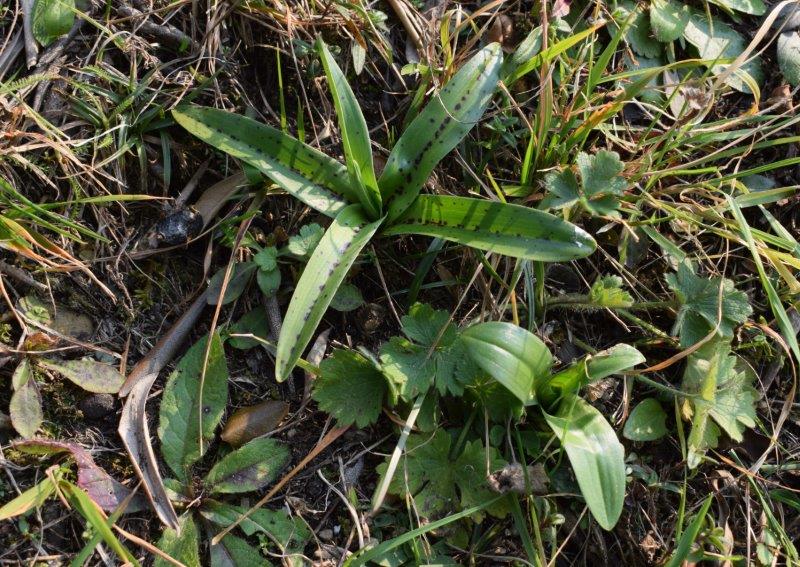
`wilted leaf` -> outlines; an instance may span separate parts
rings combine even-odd
[[[239,298],[244,291],[252,276],[258,267],[254,262],[242,262],[234,265],[230,275],[223,299],[221,303],[225,305],[234,301]],[[208,292],[208,305],[216,305],[219,299],[225,274],[227,270],[227,266],[219,269],[214,275],[209,283]]]
[[[36,362],[46,368],[60,374],[85,390],[94,393],[106,393],[113,394],[119,391],[125,379],[116,368],[108,364],[89,358],[67,361],[62,361],[54,359],[41,358]]]
[[[320,409],[334,416],[341,427],[355,423],[358,427],[365,427],[375,422],[380,414],[387,388],[384,376],[376,366],[360,354],[350,350],[338,349],[333,351],[332,355],[321,363],[320,368],[321,372],[314,384],[313,398],[318,402]]]
[[[284,445],[273,439],[267,438],[260,438],[249,442],[238,449],[228,454],[215,464],[205,478],[204,483],[211,493],[238,493],[255,491],[271,483],[287,462],[289,457],[289,451]]]
[[[161,404],[158,434],[162,444],[162,456],[180,481],[187,482],[188,468],[204,454],[213,437],[214,431],[222,417],[227,401],[228,372],[222,342],[216,332],[212,337],[205,378],[201,380],[207,342],[205,337],[192,346],[178,364],[166,383]]]
[[[288,413],[289,405],[283,401],[273,400],[267,400],[256,405],[240,408],[229,417],[220,436],[222,440],[237,448],[253,439],[264,435],[273,431]]]
[[[43,414],[39,390],[32,373],[29,361],[26,357],[19,363],[12,376],[12,386],[14,390],[10,401],[9,408],[10,417],[15,430],[23,437],[32,438],[43,422]]]
[[[651,441],[656,440],[664,436],[667,431],[665,423],[666,419],[666,415],[659,401],[653,398],[647,398],[638,404],[633,410],[626,421],[623,432],[625,438],[635,441]]]
[[[12,446],[17,450],[27,453],[41,455],[54,455],[64,453],[69,453],[75,461],[78,469],[78,486],[86,491],[92,499],[104,510],[108,512],[114,511],[130,494],[131,490],[114,479],[94,462],[90,454],[82,447],[75,443],[54,441],[43,439],[37,439],[16,443]],[[135,497],[125,511],[132,512],[140,510],[144,507],[144,501],[139,497]]]
[[[785,79],[791,86],[796,87],[800,82],[800,34],[796,31],[783,32],[778,36],[777,47],[777,58],[780,69]]]
[[[670,42],[676,40],[683,35],[684,30],[689,20],[690,14],[688,6],[676,0],[653,0],[650,5],[650,24],[654,35],[657,40],[663,42]]]
[[[197,526],[192,517],[192,512],[188,510],[179,520],[179,530],[165,528],[157,544],[158,548],[174,559],[181,562],[187,567],[200,567],[199,542],[199,532]],[[157,555],[154,562],[154,567],[168,567],[174,565]]]

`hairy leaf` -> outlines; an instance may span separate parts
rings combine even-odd
[[[623,431],[623,435],[628,439],[639,442],[656,440],[662,438],[667,432],[666,423],[666,414],[663,409],[660,402],[654,398],[647,398],[641,402],[633,409],[626,422]]]
[[[283,381],[289,376],[325,313],[335,293],[360,252],[365,247],[377,230],[381,221],[369,222],[359,205],[352,205],[341,211],[324,235],[308,263],[298,283],[288,308],[277,347],[276,366],[276,377],[278,381]]]
[[[385,379],[380,370],[373,363],[357,352],[337,348],[320,366],[321,373],[315,381],[313,395],[322,410],[332,415],[337,419],[339,426],[348,426],[354,424],[361,428],[365,427],[375,422],[380,414],[387,388]]]
[[[174,559],[181,562],[187,567],[200,567],[199,542],[199,532],[196,524],[193,519],[191,510],[179,518],[179,530],[165,528],[157,544],[158,548]],[[166,567],[174,565],[160,557],[156,556],[153,567]]]
[[[589,213],[597,215],[615,215],[619,204],[619,198],[627,186],[627,182],[621,175],[624,165],[616,152],[601,150],[593,156],[581,151],[576,160],[577,166],[580,177],[580,185],[572,171],[566,170],[560,173],[551,173],[546,176],[546,183],[549,194],[542,204],[543,208],[559,208],[578,203]]]
[[[372,153],[367,126],[359,105],[344,75],[321,38],[317,42],[317,46],[327,78],[337,114],[345,157],[351,185],[368,217],[374,221],[381,217],[382,202],[373,167]]]
[[[732,11],[736,11],[751,15],[760,16],[766,12],[766,6],[762,0],[712,0],[713,3]]]
[[[251,536],[257,533],[264,533],[283,550],[290,552],[300,551],[311,536],[309,528],[301,519],[289,517],[284,510],[272,510],[264,508],[257,509],[238,525],[247,536]],[[200,513],[211,522],[221,527],[227,527],[248,510],[244,507],[231,505],[210,500],[201,508]]]
[[[205,337],[192,346],[180,361],[167,380],[161,402],[158,434],[162,447],[162,456],[180,481],[186,482],[188,478],[188,468],[202,457],[213,437],[214,432],[222,417],[227,401],[228,372],[221,339],[216,332],[212,337],[205,379],[201,380],[207,342]]]
[[[564,399],[555,415],[545,414],[545,418],[566,451],[584,498],[593,516],[604,530],[612,530],[621,513],[625,491],[625,473],[624,450],[613,429],[599,411],[581,398],[571,395]]]
[[[436,93],[403,133],[393,148],[378,183],[384,200],[389,206],[388,219],[397,219],[414,201],[436,165],[453,149],[457,146],[483,115],[497,86],[502,60],[502,52],[498,43],[492,43],[480,51],[462,67],[440,92]]]
[[[282,443],[270,438],[259,438],[253,440],[225,456],[215,464],[205,478],[204,483],[211,493],[238,493],[255,491],[271,483],[277,476],[285,465],[289,458],[289,451]]]
[[[396,222],[383,231],[383,235],[420,234],[441,238],[484,250],[519,258],[546,261],[563,261],[585,257],[594,251],[596,244],[592,237],[578,227],[545,212],[517,205],[460,197],[420,195]]]
[[[212,544],[210,549],[211,559],[211,567],[263,567],[273,565],[260,554],[258,550],[252,547],[244,540],[235,536],[228,534],[217,544]]]
[[[346,168],[341,163],[281,131],[246,117],[213,108],[187,106],[172,110],[173,118],[189,132],[205,142],[254,167],[283,189],[309,206],[332,218],[350,202],[357,202],[357,197],[350,187]]]
[[[36,362],[46,368],[60,374],[85,390],[94,393],[117,393],[121,387],[125,379],[115,367],[90,358],[86,358],[78,360],[64,361],[53,359],[41,358]]]
[[[466,345],[466,351],[476,364],[515,395],[522,403],[528,403],[533,399],[537,380],[544,378],[552,365],[552,356],[545,344],[536,336],[522,327],[507,322],[488,322],[475,325],[463,331],[462,338]]]
[[[622,287],[623,280],[618,276],[605,276],[597,279],[590,289],[589,296],[591,303],[599,307],[608,308],[625,308],[630,307],[633,303],[633,297],[626,291]]]

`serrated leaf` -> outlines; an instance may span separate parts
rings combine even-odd
[[[632,17],[631,21],[624,33],[625,40],[637,54],[649,57],[658,57],[662,51],[662,46],[654,37],[650,25],[650,19],[642,7],[638,6],[633,2],[628,0],[624,0],[618,4],[618,10],[620,22],[625,21]]]
[[[306,259],[310,258],[323,236],[325,231],[321,226],[315,223],[311,223],[301,227],[298,235],[290,237],[287,247],[288,251],[295,255]]]
[[[165,528],[157,544],[158,548],[175,560],[179,561],[187,567],[200,567],[199,542],[199,532],[196,524],[193,519],[191,510],[179,518],[179,531],[169,528]],[[173,564],[156,555],[154,562],[154,567],[172,567]]]
[[[796,31],[783,32],[778,36],[777,47],[777,61],[784,78],[792,87],[796,87],[800,82],[800,34]]]
[[[269,246],[261,249],[258,253],[254,255],[253,260],[260,270],[268,272],[277,269],[277,262],[278,252],[275,246]]]
[[[641,402],[633,409],[626,422],[623,431],[623,435],[628,439],[639,442],[648,441],[653,441],[661,438],[667,433],[666,422],[666,414],[663,409],[660,402],[654,398],[647,398]]]
[[[669,42],[674,41],[681,37],[688,22],[690,17],[690,11],[688,7],[681,2],[674,0],[652,0],[650,7],[650,24],[654,37],[661,42]]]
[[[487,453],[480,441],[468,441],[461,455],[452,461],[449,456],[452,442],[449,434],[440,428],[434,435],[411,435],[408,440],[405,454],[389,486],[389,492],[402,497],[409,493],[413,496],[418,513],[428,521],[440,518],[458,509],[485,503],[495,496],[486,483]],[[489,470],[498,470],[505,464],[494,448],[489,447]],[[507,514],[507,502],[502,500],[486,509],[492,516],[503,517]],[[378,472],[382,477],[386,472],[387,464],[378,466]],[[473,518],[481,522],[484,514],[478,512]]]
[[[582,494],[591,513],[600,526],[607,530],[611,530],[617,522],[621,513],[625,492],[625,473],[624,450],[613,429],[599,411],[581,398],[569,394],[564,399],[555,415],[544,414],[546,420],[565,449]]]
[[[222,539],[220,543],[212,545],[210,550],[211,558],[211,567],[267,567],[273,565],[261,555],[258,550],[249,545],[245,540],[229,534]]]
[[[735,327],[745,322],[752,312],[748,297],[744,292],[736,290],[732,281],[721,277],[703,278],[696,275],[690,263],[686,261],[680,264],[676,274],[666,274],[666,281],[675,294],[681,306],[676,319],[674,332],[679,332],[681,346],[688,347],[696,343],[710,332],[716,325],[719,317],[718,334],[723,337],[732,337]]]
[[[385,235],[418,234],[441,238],[484,250],[513,257],[544,261],[565,261],[589,256],[595,249],[596,244],[593,238],[580,228],[545,212],[523,206],[462,197],[420,195],[397,221],[381,232]]]
[[[352,188],[369,219],[376,220],[381,217],[382,201],[374,171],[371,146],[367,126],[359,105],[348,82],[321,37],[317,42],[317,47],[327,78],[329,88],[333,98],[338,120],[346,162]]]
[[[422,346],[429,347],[448,347],[457,339],[457,331],[455,326],[452,322],[449,313],[444,310],[436,310],[428,304],[418,303],[411,306],[408,314],[402,317],[401,322],[402,331],[408,339]]]
[[[466,351],[475,363],[524,403],[528,403],[534,399],[536,383],[548,374],[552,365],[552,356],[545,344],[536,336],[522,327],[507,322],[488,322],[471,326],[462,332],[462,339],[466,346]]]
[[[289,451],[282,443],[270,438],[258,438],[247,443],[224,457],[214,465],[204,480],[205,485],[211,493],[239,493],[255,491],[273,482],[289,459]]]
[[[75,12],[75,0],[36,0],[34,4],[31,25],[34,37],[43,46],[47,46],[64,34],[68,34],[74,24]]]
[[[629,308],[633,303],[633,297],[626,291],[622,287],[623,281],[621,277],[617,276],[605,276],[597,279],[590,289],[589,298],[592,304],[599,307],[610,308]]]
[[[747,14],[759,16],[763,15],[766,11],[766,6],[762,0],[712,0],[713,3],[718,5],[731,11],[741,12]]]
[[[261,508],[252,513],[239,524],[239,528],[249,537],[257,533],[264,533],[282,549],[288,552],[296,552],[302,550],[306,542],[311,536],[311,532],[303,521],[297,518],[289,517],[284,510],[273,510]],[[248,510],[244,507],[229,505],[209,499],[200,510],[201,514],[211,522],[221,527],[227,527]]]
[[[698,49],[699,55],[711,69],[714,74],[720,74],[729,64],[714,63],[720,59],[734,59],[744,51],[747,45],[746,40],[736,31],[721,20],[712,16],[710,23],[706,14],[697,10],[692,10],[690,19],[684,31],[684,38]],[[726,83],[735,89],[752,95],[751,90],[742,77],[742,73],[746,73],[758,84],[763,83],[763,76],[760,59],[755,58],[744,64],[726,79]]]
[[[216,333],[212,336],[205,379],[201,380],[207,342],[206,336],[193,345],[183,357],[167,380],[161,402],[158,432],[164,459],[180,481],[185,483],[188,479],[188,468],[203,456],[213,438],[214,432],[222,417],[227,401],[228,372],[220,334]]]
[[[7,520],[11,518],[19,516],[39,507],[51,496],[55,493],[55,486],[53,482],[50,478],[45,478],[38,483],[20,494],[0,507],[0,521]]]
[[[115,367],[89,358],[67,361],[53,359],[39,358],[36,363],[61,375],[88,392],[117,394],[125,379]]]
[[[234,301],[240,297],[244,291],[258,267],[254,262],[242,262],[234,265],[231,271],[222,301],[219,300],[222,290],[222,286],[227,269],[227,266],[220,268],[211,279],[208,286],[208,305],[214,305],[221,304],[226,305]]]
[[[622,195],[628,184],[621,174],[625,166],[616,152],[602,150],[593,155],[582,152],[576,158],[577,169],[580,174],[580,184],[571,170],[566,171],[548,174],[545,179],[549,193],[542,204],[542,208],[559,208],[572,205],[579,202],[588,213],[599,215],[613,215],[619,206],[618,197]]]
[[[331,302],[331,308],[341,312],[350,312],[364,305],[364,300],[360,290],[354,285],[350,283],[345,283],[338,288]]]
[[[390,221],[399,217],[414,201],[435,167],[450,151],[454,149],[481,118],[489,104],[497,86],[502,60],[502,52],[499,44],[493,42],[473,56],[453,77],[440,92],[436,93],[403,133],[393,148],[378,182],[384,202],[389,206],[388,217]]]
[[[315,379],[313,397],[321,409],[335,417],[340,427],[356,424],[357,427],[362,428],[374,423],[380,415],[387,388],[386,381],[380,370],[371,362],[355,351],[337,349],[320,364],[321,374]]]
[[[289,305],[278,342],[276,360],[276,379],[281,382],[288,377],[311,338],[328,307],[335,293],[362,249],[366,246],[380,225],[382,221],[369,222],[359,205],[351,205],[340,212],[319,243],[301,276]]]
[[[281,131],[246,117],[211,108],[188,106],[172,110],[173,118],[189,132],[210,145],[254,167],[287,192],[314,209],[333,218],[351,202],[357,202],[357,197],[350,187],[347,169],[341,163]]]

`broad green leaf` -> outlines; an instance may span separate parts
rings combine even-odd
[[[313,397],[322,410],[334,416],[340,426],[348,426],[354,424],[361,429],[375,422],[380,415],[387,389],[386,381],[379,368],[360,354],[354,351],[338,349],[320,364],[320,374],[314,382]]]
[[[0,509],[0,521],[5,520],[22,515],[42,505],[49,497],[55,493],[55,486],[50,478],[46,478],[3,505]]]
[[[350,187],[347,170],[341,163],[281,131],[246,117],[213,108],[187,106],[174,109],[172,115],[177,122],[195,136],[216,148],[254,167],[287,192],[314,209],[332,218],[350,202],[357,202],[357,197]]]
[[[253,440],[228,454],[215,464],[205,478],[204,483],[211,493],[238,493],[255,491],[271,483],[277,476],[285,465],[289,458],[289,451],[284,445],[274,439],[261,437]]]
[[[696,10],[692,10],[690,19],[684,31],[684,38],[698,49],[700,58],[704,59],[715,75],[721,73],[730,64],[714,63],[718,60],[723,59],[733,60],[745,50],[747,42],[740,34],[721,20],[713,17],[710,22],[706,13]],[[749,75],[756,84],[760,84],[764,81],[760,59],[756,58],[751,60],[744,64],[726,79],[726,83],[735,89],[752,95],[750,88],[744,79],[743,74]]]
[[[624,450],[613,429],[598,410],[582,399],[576,396],[569,396],[564,399],[555,415],[545,414],[545,418],[566,451],[583,496],[593,516],[600,526],[607,530],[611,530],[618,520],[621,513],[625,491],[625,473]]]
[[[565,261],[589,256],[595,249],[596,244],[593,238],[580,228],[545,212],[517,205],[460,197],[421,195],[415,201],[395,223],[383,231],[383,235],[420,234],[457,242],[461,244],[513,257],[544,261]]]
[[[157,544],[158,548],[174,559],[181,562],[187,567],[200,567],[199,542],[199,532],[197,526],[192,517],[193,513],[189,511],[179,518],[179,531],[169,528],[165,528]],[[170,567],[174,565],[159,556],[155,556],[154,567]]]
[[[381,217],[382,203],[373,167],[372,153],[367,126],[359,105],[349,84],[321,37],[317,42],[317,48],[325,71],[337,114],[345,157],[352,188],[357,193],[359,201],[370,219],[375,220]]]
[[[473,56],[440,91],[436,93],[403,133],[393,148],[378,183],[384,200],[389,206],[388,219],[397,219],[414,201],[436,165],[452,150],[456,147],[481,118],[489,104],[497,86],[502,60],[502,52],[499,44],[492,43]]]
[[[270,335],[270,331],[264,307],[259,305],[240,318],[230,329],[230,334],[250,335],[265,340]],[[259,346],[265,346],[264,343],[249,337],[229,337],[227,343],[235,348],[245,350]]]
[[[75,0],[34,0],[31,26],[34,37],[42,46],[47,46],[61,36],[69,33],[73,25],[75,16]]]
[[[281,382],[288,377],[314,333],[338,288],[360,252],[368,243],[380,225],[382,221],[369,222],[359,205],[351,205],[339,213],[316,248],[298,283],[288,308],[277,347],[276,366],[276,379]]]
[[[117,393],[121,387],[125,379],[115,367],[89,358],[67,361],[53,359],[41,358],[36,363],[63,376],[85,390],[94,393]]]
[[[301,519],[289,517],[283,509],[275,510],[260,508],[252,513],[239,524],[239,528],[249,537],[257,533],[264,533],[283,550],[294,552],[301,551],[311,535],[309,528]],[[208,520],[219,527],[227,527],[247,511],[247,507],[235,506],[212,500],[208,500],[199,511]]]
[[[620,21],[627,21],[632,15],[632,19],[627,27],[625,31],[625,39],[636,53],[643,56],[652,58],[660,55],[663,49],[662,45],[654,38],[651,29],[650,19],[642,6],[638,6],[633,2],[629,0],[624,0],[618,4],[617,14]]]
[[[800,33],[795,30],[782,33],[778,36],[777,45],[777,61],[784,78],[792,87],[796,87],[800,82]]]
[[[226,305],[238,299],[244,291],[258,267],[255,262],[242,262],[234,265],[231,271],[222,301],[219,300],[222,290],[222,286],[227,269],[226,265],[218,270],[210,280],[208,288],[208,305],[215,305],[219,303]]]
[[[258,270],[256,280],[260,290],[266,296],[272,296],[276,294],[280,286],[281,280],[281,275],[280,270],[276,269],[270,271]]]
[[[731,280],[719,277],[705,278],[696,276],[690,262],[684,261],[680,265],[676,274],[666,274],[666,281],[675,294],[681,305],[675,322],[674,331],[679,333],[681,346],[688,347],[696,343],[709,333],[719,322],[718,334],[722,337],[732,337],[736,327],[745,322],[752,311],[748,297],[744,292],[737,290]]]
[[[536,382],[546,376],[552,365],[552,356],[545,344],[536,336],[522,327],[507,322],[486,322],[469,327],[462,332],[462,339],[466,346],[466,351],[475,363],[524,403],[528,403],[535,394]]]
[[[116,537],[107,522],[102,512],[83,490],[68,482],[63,480],[58,484],[61,491],[70,503],[95,531],[100,534],[106,544],[122,561],[138,567],[139,563],[130,552]]]
[[[652,0],[650,7],[650,24],[654,37],[661,42],[669,42],[674,41],[681,37],[689,20],[690,14],[688,6],[677,0]]]
[[[712,0],[713,3],[718,5],[731,11],[736,11],[752,15],[759,16],[763,15],[766,11],[766,6],[762,0]]]
[[[389,492],[404,497],[408,494],[412,494],[419,515],[426,520],[438,519],[461,508],[468,508],[491,500],[494,494],[486,484],[487,454],[489,459],[489,470],[494,471],[499,469],[505,464],[493,446],[487,452],[480,441],[468,441],[461,455],[452,460],[450,454],[452,442],[451,437],[446,431],[440,429],[432,436],[425,434],[411,435],[408,440],[405,454],[389,486]],[[507,513],[507,501],[501,501],[489,507],[488,512],[495,517],[504,517]],[[377,469],[381,476],[386,474],[387,464],[383,463]],[[477,521],[482,520],[484,513],[479,513],[472,517]]]
[[[43,413],[40,393],[32,374],[29,360],[25,358],[19,363],[12,376],[13,393],[9,405],[9,413],[14,428],[22,437],[29,438],[33,437],[43,422]]]
[[[275,270],[277,267],[278,252],[275,246],[268,246],[260,250],[253,258],[253,260],[260,270],[268,272]]]
[[[349,312],[359,308],[364,304],[363,296],[358,287],[351,283],[344,283],[339,288],[332,299],[331,308],[341,312]]]
[[[667,432],[666,423],[666,414],[663,409],[660,402],[654,398],[647,398],[641,402],[633,409],[626,422],[623,431],[623,436],[631,440],[640,442],[657,440],[664,436]]]
[[[219,544],[212,545],[210,551],[211,567],[267,567],[273,565],[263,557],[258,550],[252,547],[244,540],[235,536],[228,534],[223,538]]]
[[[193,345],[184,356],[170,375],[165,386],[160,409],[158,435],[161,442],[162,456],[179,480],[185,483],[188,479],[188,468],[203,456],[214,436],[214,432],[222,417],[227,401],[228,372],[220,334],[216,333],[212,336],[205,379],[201,380],[207,342],[207,336]]]

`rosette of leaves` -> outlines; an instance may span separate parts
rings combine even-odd
[[[663,64],[668,45],[677,41],[689,43],[713,74],[718,74],[724,71],[729,64],[745,50],[749,41],[720,17],[694,8],[678,0],[651,0],[649,4],[638,4],[627,0],[617,3],[616,13],[618,22],[623,26],[625,39],[637,56],[637,62],[630,61],[631,65],[638,63],[645,68]],[[726,78],[725,82],[734,89],[747,93],[753,93],[753,86],[758,88],[764,80],[760,57],[753,57]],[[765,4],[760,0],[713,0],[723,12],[762,16],[766,10]]]
[[[367,125],[349,84],[324,43],[319,41],[317,46],[337,113],[345,163],[339,162],[283,132],[239,115],[210,108],[184,107],[172,111],[176,121],[195,136],[255,168],[288,193],[333,220],[316,247],[296,287],[285,317],[277,348],[276,375],[279,381],[287,379],[350,269],[366,245],[377,235],[384,237],[415,234],[432,236],[512,257],[544,261],[563,261],[587,256],[595,249],[595,241],[581,229],[548,213],[517,205],[463,197],[420,195],[422,187],[439,161],[461,142],[483,115],[496,90],[503,61],[500,46],[496,43],[483,48],[464,65],[412,120],[392,149],[381,176],[376,175]]]
[[[559,440],[571,463],[581,491],[594,517],[606,530],[614,526],[621,511],[625,487],[624,451],[613,429],[600,412],[577,395],[584,385],[626,370],[645,360],[635,348],[622,344],[583,359],[557,373],[553,371],[553,357],[543,342],[530,332],[507,322],[485,322],[459,330],[451,321],[448,313],[417,303],[403,319],[403,337],[395,337],[382,347],[380,357],[339,349],[321,365],[321,374],[315,382],[314,399],[343,425],[363,426],[376,422],[384,405],[393,406],[426,395],[435,402],[426,410],[435,413],[451,403],[436,405],[435,400],[443,397],[481,406],[499,424],[531,412],[538,413]],[[435,418],[427,433],[411,436],[402,472],[389,483],[389,491],[402,496],[410,490],[419,513],[428,519],[490,500],[483,472],[487,470],[486,453],[490,453],[490,471],[503,466],[503,459],[493,447],[486,449],[478,439],[454,446],[449,433],[435,430]],[[488,508],[489,514],[502,515],[507,511],[503,503]],[[474,471],[470,477],[457,472],[461,469]]]
[[[228,374],[221,337],[214,333],[209,346],[205,337],[188,350],[168,379],[163,392],[158,429],[162,456],[174,476],[164,481],[168,494],[176,507],[185,509],[177,530],[166,528],[157,546],[173,558],[189,566],[265,565],[267,560],[242,537],[230,534],[211,547],[209,560],[200,560],[200,532],[205,531],[210,539],[219,531],[235,522],[246,510],[232,496],[260,490],[272,483],[288,462],[290,454],[287,446],[273,439],[262,437],[254,439],[233,450],[217,446],[216,458],[207,473],[200,478],[195,476],[194,469],[215,442],[216,430],[222,419],[227,401]],[[310,534],[305,524],[280,510],[258,509],[238,526],[245,536],[266,535],[277,547],[279,552],[290,556],[301,551]],[[163,559],[156,559],[156,565],[168,565]]]

